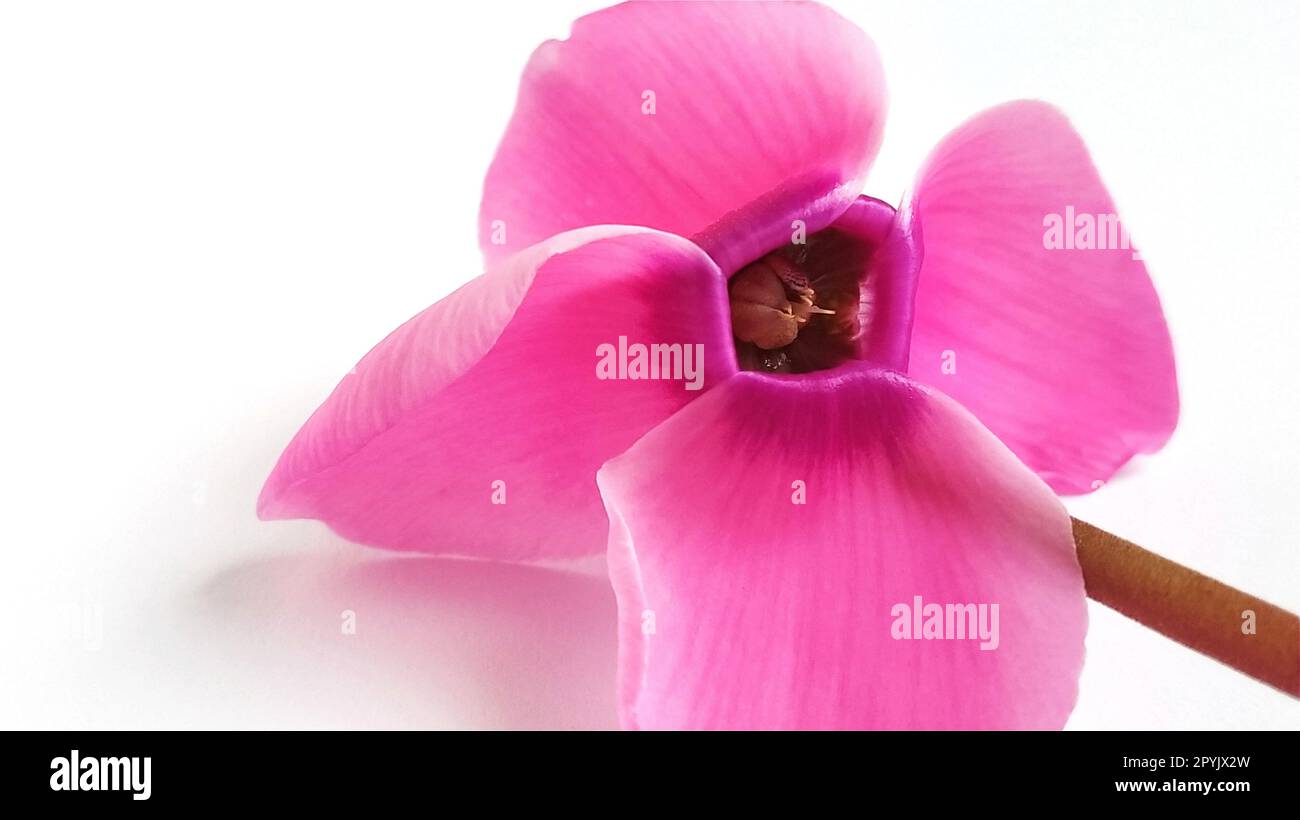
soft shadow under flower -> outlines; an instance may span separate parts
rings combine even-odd
[[[223,571],[202,587],[199,597],[215,651],[229,653],[230,668],[256,669],[260,696],[269,696],[286,723],[379,728],[617,728],[614,692],[617,647],[615,601],[606,578],[567,570],[442,558],[380,556],[349,549],[284,556],[251,562]]]

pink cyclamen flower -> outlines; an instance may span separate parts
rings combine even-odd
[[[627,728],[1060,728],[1075,701],[1088,616],[1068,515],[1054,493],[1086,492],[1138,453],[1158,450],[1174,430],[1178,405],[1170,338],[1146,268],[1127,243],[1101,242],[1115,209],[1080,139],[1060,112],[1041,102],[1013,102],[979,114],[935,147],[899,209],[860,194],[884,129],[885,89],[876,48],[858,28],[817,4],[627,3],[578,20],[568,40],[541,45],[525,70],[515,112],[486,179],[480,220],[487,272],[403,325],[363,358],[296,435],[265,485],[258,506],[263,518],[318,518],[346,538],[373,546],[512,561],[580,556],[606,549],[620,619],[619,706]],[[694,386],[683,371],[649,379],[637,343],[670,358],[704,351]],[[964,605],[996,605],[997,641],[964,640],[949,633],[966,622]],[[1094,241],[1052,241],[1052,214],[1097,217]],[[618,349],[617,371],[598,372],[611,347]]]

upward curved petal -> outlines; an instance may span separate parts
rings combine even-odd
[[[681,238],[644,229],[599,227],[561,235],[511,258],[407,322],[369,353],[300,430],[279,460],[258,501],[263,518],[318,518],[351,540],[376,546],[499,559],[525,559],[589,554],[603,549],[607,526],[594,478],[599,466],[709,386],[735,372],[724,279],[702,250]],[[655,380],[604,379],[597,367],[600,345],[618,345],[621,336],[631,344],[679,345],[668,364],[682,368]],[[688,346],[703,345],[703,361],[684,358]],[[693,383],[687,364],[698,365],[698,385]]]
[[[1079,136],[1060,112],[1043,103],[1022,100],[984,112],[952,132],[934,151],[919,178],[911,207],[924,234],[925,251],[917,290],[909,374],[960,401],[1059,493],[1085,492],[1105,481],[1136,453],[1152,452],[1164,445],[1176,425],[1179,405],[1171,341],[1161,307],[1145,266],[1119,226],[1114,202],[1104,187]],[[1054,219],[1093,221],[1092,247],[1081,247],[1073,235],[1059,247],[1050,232]]]
[[[949,399],[890,371],[848,370],[779,380],[742,372],[657,427],[599,472],[599,484],[612,520],[608,563],[620,610],[620,717],[628,728],[921,729],[1060,728],[1073,707],[1082,659],[1087,607],[1067,514],[1052,493],[968,413]],[[985,641],[958,638],[956,616],[947,640],[905,639],[895,631],[898,605],[915,606],[917,596],[928,606],[967,605],[984,606]],[[962,635],[980,632],[963,608]]]
[[[480,239],[485,254],[494,259],[560,231],[591,224],[642,224],[698,240],[727,273],[789,239],[792,219],[804,219],[810,232],[824,227],[857,196],[880,141],[885,108],[883,75],[875,47],[863,32],[831,10],[813,3],[631,2],[578,19],[568,40],[546,42],[536,51],[525,70],[513,116],[487,176],[480,216]]]

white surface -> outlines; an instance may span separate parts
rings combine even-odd
[[[4,347],[4,564],[0,574],[0,727],[613,726],[614,604],[602,576],[396,558],[345,544],[314,522],[258,523],[253,500],[282,445],[356,359],[397,324],[479,271],[474,226],[481,180],[512,106],[518,76],[531,49],[596,4],[578,2],[437,4],[179,3],[9,3],[0,8],[0,326]],[[868,193],[896,201],[925,153],[946,130],[981,108],[1013,97],[1040,96],[1065,108],[1085,137],[1153,272],[1176,339],[1183,398],[1182,423],[1170,446],[1089,498],[1068,501],[1071,512],[1293,610],[1300,610],[1297,328],[1300,131],[1298,7],[1280,2],[906,2],[834,3],[873,35],[883,53],[893,99],[885,144]],[[1094,604],[1075,728],[1300,728],[1300,705]],[[511,587],[545,584],[541,603],[521,604]],[[340,635],[341,610],[357,612],[358,635]]]

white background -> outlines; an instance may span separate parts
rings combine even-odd
[[[396,325],[480,271],[474,226],[481,183],[530,51],[594,3],[65,3],[6,3],[0,11],[0,261],[4,363],[0,665],[0,728],[613,726],[614,604],[604,576],[389,556],[346,544],[314,522],[257,522],[253,500],[284,443],[358,357]],[[1296,330],[1300,157],[1300,23],[1294,2],[882,2],[834,4],[878,41],[893,98],[885,143],[868,193],[896,202],[925,153],[945,131],[979,109],[1013,97],[1043,97],[1066,109],[1087,141],[1155,277],[1176,340],[1184,413],[1173,443],[1069,510],[1161,553],[1294,610],[1300,610]],[[1300,728],[1300,705],[1094,604],[1074,728]],[[340,635],[341,610],[356,611],[358,635]],[[525,585],[547,595],[511,595]]]

